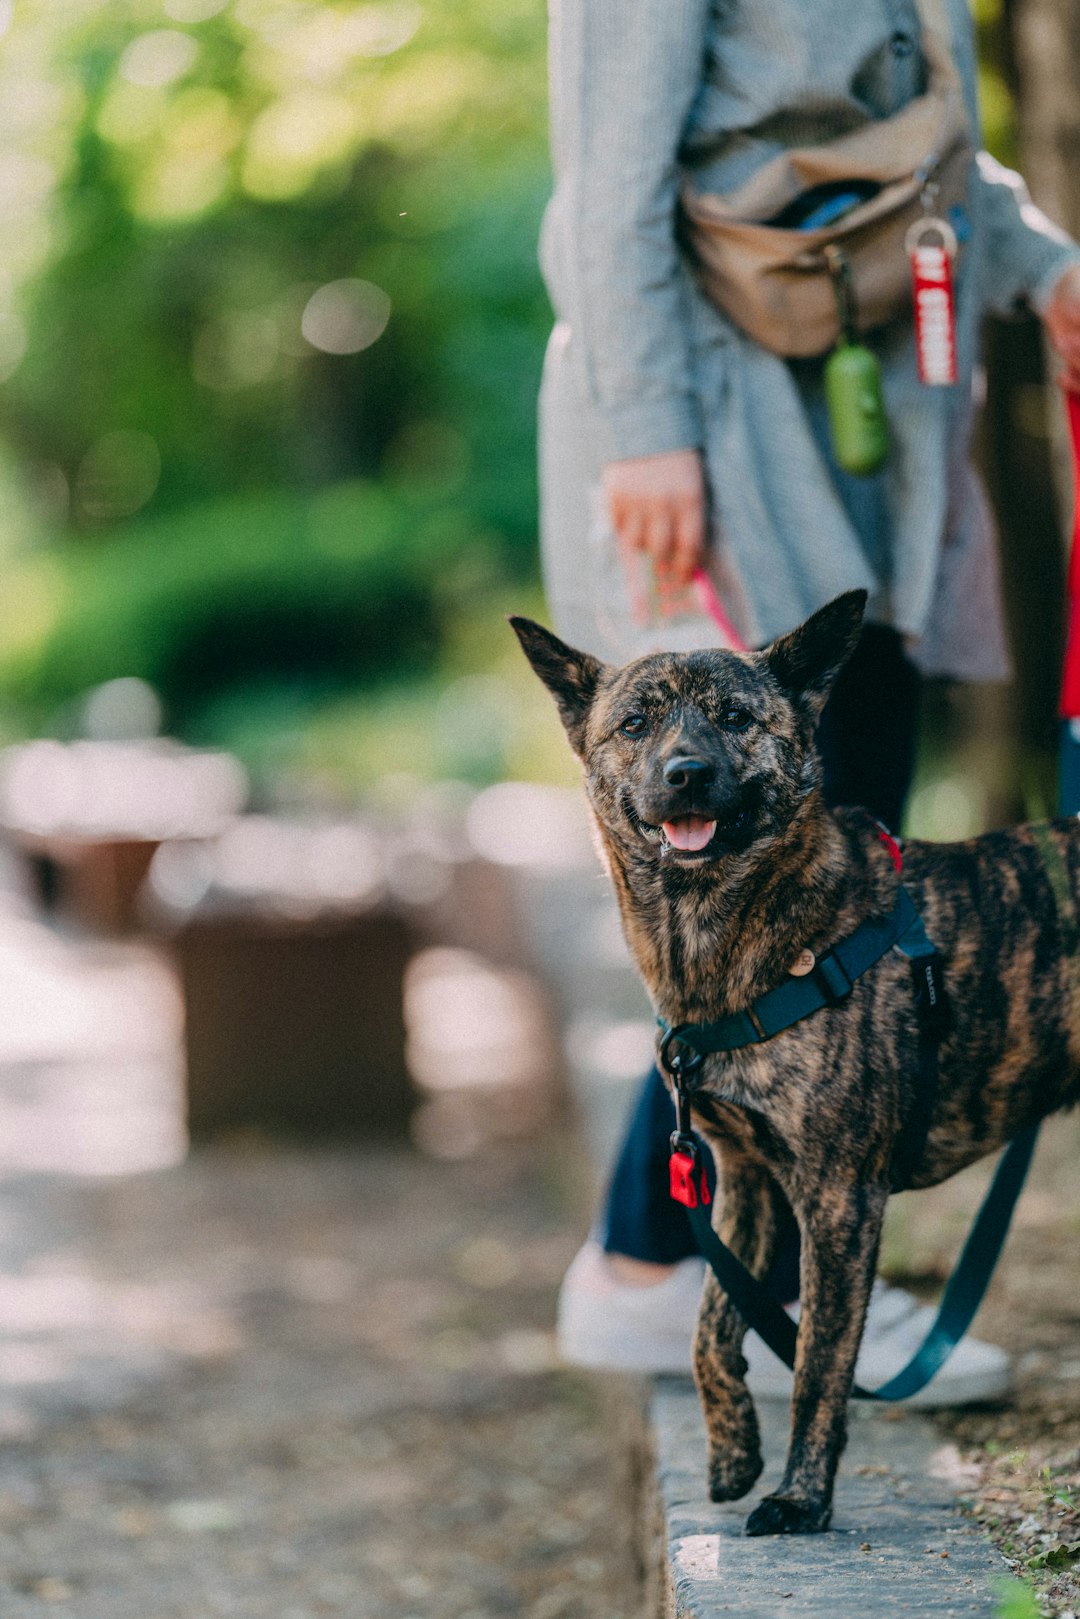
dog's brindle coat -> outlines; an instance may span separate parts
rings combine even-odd
[[[852,591],[758,654],[714,650],[649,656],[617,669],[569,647],[529,619],[511,620],[528,658],[555,698],[572,746],[583,763],[587,792],[629,945],[660,1015],[670,1024],[715,1021],[779,984],[805,947],[819,955],[869,917],[890,913],[900,877],[865,811],[825,809],[813,734],[829,690],[860,635],[865,594]],[[692,1095],[696,1123],[714,1150],[724,1193],[715,1222],[719,1235],[760,1278],[772,1261],[781,1195],[796,1214],[802,1243],[802,1301],[787,1468],[778,1490],[759,1504],[746,1525],[750,1534],[816,1531],[828,1527],[836,1468],[846,1435],[846,1405],[876,1261],[895,1145],[912,1104],[919,1031],[908,962],[894,949],[859,980],[849,996],[757,1046],[706,1058]],[[952,1022],[940,1049],[940,1087],[926,1146],[910,1180],[918,1188],[938,1183],[1080,1095],[1080,1018],[1071,916],[1058,914],[1047,868],[1030,831],[1022,827],[955,844],[907,843],[902,876],[943,959]],[[695,1371],[709,1438],[709,1482],[713,1500],[738,1499],[762,1471],[759,1435],[740,1348],[745,1324],[709,1274],[695,1340]],[[1074,899],[1080,889],[1080,825],[1055,821],[1045,833],[1059,849]],[[702,851],[674,848],[661,827],[695,826],[714,821],[716,829]]]

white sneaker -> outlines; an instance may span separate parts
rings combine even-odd
[[[869,1390],[884,1385],[912,1359],[932,1327],[937,1311],[933,1306],[923,1306],[910,1294],[879,1279],[874,1282],[855,1371],[855,1380]],[[924,1410],[986,1402],[1002,1398],[1010,1390],[1011,1370],[1008,1355],[1000,1348],[972,1337],[963,1337],[927,1386],[899,1403]],[[742,1349],[748,1364],[747,1383],[758,1398],[790,1398],[793,1375],[754,1332],[748,1332]],[[798,1320],[799,1304],[788,1307],[793,1319]]]
[[[591,1238],[577,1254],[563,1281],[558,1303],[557,1338],[560,1354],[567,1364],[645,1373],[690,1374],[691,1344],[704,1275],[704,1261],[692,1258],[680,1262],[663,1282],[636,1287],[616,1279],[599,1244]],[[878,1279],[873,1286],[855,1379],[870,1389],[882,1385],[906,1365],[928,1332],[936,1312],[907,1293]],[[1001,1348],[966,1336],[926,1388],[902,1403],[925,1409],[995,1400],[1007,1393],[1010,1382],[1009,1358]],[[748,1386],[756,1397],[787,1399],[791,1394],[792,1374],[754,1332],[744,1339]],[[798,1318],[798,1304],[789,1311]]]
[[[685,1374],[691,1370],[691,1343],[704,1281],[704,1261],[693,1257],[676,1264],[668,1277],[656,1284],[635,1286],[617,1279],[600,1244],[591,1237],[576,1255],[565,1276],[559,1293],[556,1334],[559,1353],[566,1363],[585,1367],[645,1373]]]

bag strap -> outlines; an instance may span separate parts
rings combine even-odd
[[[943,73],[948,75],[963,101],[963,88],[953,51],[953,37],[945,0],[915,0],[916,8],[922,30],[936,39],[940,48],[938,64]]]
[[[949,53],[951,58],[951,30],[944,0],[915,0],[916,8],[921,26],[928,31],[937,34],[944,44],[950,47]]]

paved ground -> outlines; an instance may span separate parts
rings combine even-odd
[[[625,1427],[634,1400],[552,1369],[553,1291],[579,1236],[570,1145],[554,1133],[458,1164],[430,1162],[409,1151],[275,1149],[253,1139],[182,1158],[177,1003],[168,971],[144,948],[85,944],[44,930],[9,892],[0,901],[0,1611],[8,1619],[64,1613],[75,1619],[310,1619],[339,1613],[353,1619],[633,1619],[640,1594]]]
[[[5,1288],[19,1309],[17,1401],[10,1398],[0,1472],[0,1610],[7,1619],[33,1619],[60,1606],[79,1619],[307,1619],[339,1613],[353,1619],[630,1619],[637,1585],[621,1406],[584,1382],[550,1371],[551,1291],[570,1251],[564,1213],[545,1153],[534,1150],[483,1168],[424,1165],[406,1154],[204,1153],[183,1168],[87,1184],[45,1177],[4,1183]]]

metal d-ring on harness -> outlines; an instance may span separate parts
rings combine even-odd
[[[817,962],[812,977],[792,979],[757,1000],[751,1008],[711,1024],[664,1025],[658,1061],[672,1081],[678,1124],[671,1138],[671,1195],[685,1207],[700,1249],[727,1295],[748,1324],[790,1369],[794,1365],[797,1327],[781,1306],[713,1231],[707,1208],[710,1198],[701,1144],[691,1128],[692,1081],[708,1055],[761,1043],[825,1006],[841,1004],[851,992],[855,980],[895,945],[910,961],[920,1024],[919,1056],[916,1095],[893,1160],[892,1189],[903,1190],[922,1155],[937,1093],[937,1047],[948,1022],[938,955],[906,890],[901,885],[892,915],[885,920],[869,920]],[[897,1402],[925,1388],[969,1328],[997,1263],[1039,1134],[1037,1124],[1024,1131],[1006,1148],[947,1287],[934,1322],[918,1351],[903,1369],[876,1391],[854,1386],[852,1397]],[[1037,842],[1057,894],[1051,841]]]

